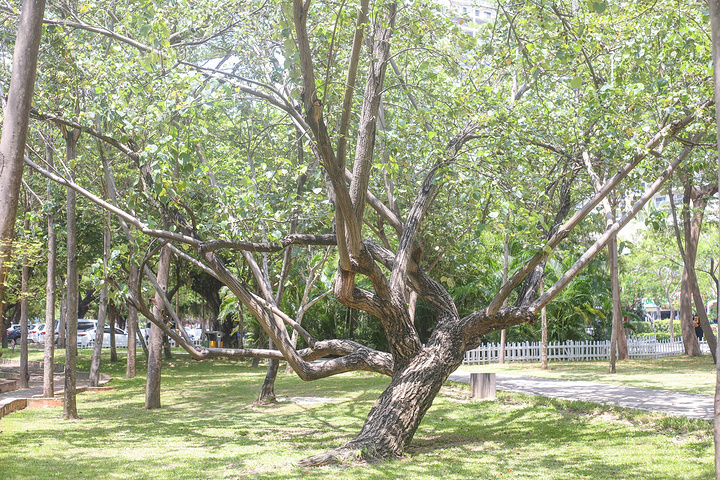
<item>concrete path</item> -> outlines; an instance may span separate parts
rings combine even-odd
[[[55,365],[56,370],[54,374],[54,390],[56,402],[52,402],[53,399],[41,399],[43,392],[43,370],[41,362],[29,362],[29,371],[30,375],[29,384],[30,388],[0,393],[0,417],[29,405],[34,406],[54,406],[61,405],[64,392],[64,367],[60,365]],[[89,387],[89,372],[76,372],[76,388],[78,393],[90,390],[102,390],[108,388],[102,386],[107,384],[112,378],[100,372],[100,387]],[[15,379],[19,378],[19,361],[12,361],[2,360],[0,364],[0,377]]]
[[[505,375],[498,374],[496,378],[497,390],[509,391],[570,400],[577,400],[654,412],[664,413],[670,415],[713,421],[713,396],[660,390],[597,384],[588,382],[572,381]],[[470,383],[470,372],[458,370],[449,376],[449,380],[462,383]]]

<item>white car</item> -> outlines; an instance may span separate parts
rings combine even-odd
[[[127,348],[128,344],[128,335],[126,331],[118,327],[115,327],[115,343],[117,348]],[[103,339],[103,348],[108,348],[111,346],[110,331],[110,325],[105,325]]]
[[[97,320],[78,319],[77,334],[77,344],[78,348],[91,348],[94,344],[95,337],[96,333],[95,332],[97,324]]]
[[[39,343],[44,342],[43,331],[45,327],[45,323],[39,323],[28,327],[28,342]]]

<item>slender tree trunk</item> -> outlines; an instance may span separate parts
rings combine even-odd
[[[33,96],[38,54],[45,6],[45,0],[25,0],[22,5],[15,45],[12,70],[0,141],[0,161],[3,165],[0,169],[0,203],[0,318],[3,317],[4,295],[8,263],[11,254],[21,181],[24,164],[23,160],[29,121],[29,115]]]
[[[670,296],[669,294],[668,296],[668,302],[670,306],[670,317],[669,321],[670,337],[671,341],[675,342],[674,325],[674,320],[675,312],[674,305]]]
[[[111,303],[108,307],[109,317],[108,315],[109,323],[109,329],[110,349],[111,357],[110,359],[111,363],[115,363],[119,361],[118,360],[116,345],[115,327],[117,326],[117,322],[119,314],[118,310]],[[103,334],[102,340],[104,343],[104,332]]]
[[[126,364],[126,378],[133,378],[136,374],[136,336],[140,339],[142,347],[145,351],[146,355],[148,354],[144,339],[140,333],[137,318],[137,310],[131,302],[128,302],[128,346]],[[109,162],[104,154],[101,141],[97,143],[105,176],[105,184],[107,188],[107,195],[114,206],[118,207],[117,196],[117,191]],[[136,253],[135,241],[131,233],[130,227],[120,216],[119,221],[126,236],[130,249],[131,260]],[[129,276],[130,285],[137,285],[139,277],[139,269],[132,261]],[[101,123],[99,117],[96,121],[97,130],[101,130]]]
[[[541,370],[547,370],[549,366],[548,363],[548,333],[547,316],[547,312],[545,306],[541,310]],[[539,292],[542,296],[545,291],[544,282],[545,278],[544,275],[540,282]]]
[[[29,377],[30,377],[28,365],[28,333],[29,285],[30,269],[27,256],[23,255],[21,274],[21,297],[20,301],[21,317],[21,335],[20,376],[18,384],[19,388],[29,388]],[[23,225],[25,231],[29,231],[30,224],[26,214]]]
[[[613,297],[613,309],[611,329],[610,354],[609,373],[616,373],[617,348],[619,331],[618,324],[621,319],[620,303],[615,301],[615,293],[617,288],[619,297],[619,291],[617,271],[617,240],[615,236],[608,242],[608,247],[610,266],[611,286]],[[615,255],[611,254],[615,251]]]
[[[55,217],[52,211],[48,215],[47,221],[48,225],[48,254],[46,288],[45,336],[44,351],[44,366],[43,389],[43,396],[49,398],[54,397],[54,342],[56,290],[56,268],[57,252],[55,228]],[[48,144],[46,147],[46,158],[49,165],[53,165],[53,150]],[[48,185],[48,198],[51,198],[52,192],[52,187],[50,183]]]
[[[101,359],[105,327],[108,309],[108,290],[106,280],[108,273],[108,264],[110,256],[111,242],[111,238],[109,213],[106,212],[104,216],[103,247],[103,271],[104,281],[100,296],[100,301],[97,326],[96,327],[96,334],[91,362],[89,381],[90,386],[97,387],[99,383]]]
[[[126,379],[134,378],[136,374],[137,341],[139,328],[138,323],[138,314],[137,310],[133,304],[128,303],[128,323],[127,327],[128,333],[128,341],[126,365]],[[130,279],[131,285],[136,284],[139,270],[137,266],[131,264],[130,271]]]
[[[629,360],[629,355],[627,343],[627,335],[624,324],[622,313],[620,315],[620,319],[618,323],[618,336],[617,340],[618,344],[618,360]]]
[[[619,287],[617,238],[613,237],[608,244],[608,256],[610,265],[611,287],[613,301],[612,302],[612,323],[610,364],[609,369],[610,373],[616,373],[616,362],[617,358],[624,359],[622,353],[627,357],[627,350],[625,341],[625,347],[624,352],[621,351],[620,344],[621,344],[620,337],[624,337],[624,329],[622,325],[622,316]]]
[[[686,268],[683,268],[680,302],[680,318],[681,332],[686,355],[692,357],[701,355],[692,323],[692,304],[691,287],[689,281],[689,274]]]
[[[159,327],[153,323],[150,329],[149,356],[148,361],[146,396],[145,408],[150,409],[161,408],[160,393],[161,381],[162,353],[162,333]],[[164,246],[160,252],[160,259],[158,265],[157,281],[160,287],[163,291],[167,291],[170,267],[170,249]],[[156,293],[153,310],[153,313],[157,319],[163,319],[164,315],[163,300],[159,293]]]
[[[716,122],[716,143],[720,147],[720,67],[720,24],[720,0],[708,0],[710,15],[712,46],[712,54],[714,69],[713,73]],[[716,361],[716,386],[714,400],[714,441],[715,453],[714,457],[715,463],[715,479],[720,480],[720,427],[720,385],[720,366]],[[718,317],[720,320],[720,284],[717,293],[717,301]],[[718,186],[720,189],[720,154],[718,157]],[[720,358],[720,342],[718,342],[718,348],[716,354],[716,358]],[[720,215],[720,203],[718,206],[718,215]],[[719,240],[719,250],[720,248],[720,238]]]
[[[694,266],[696,261],[698,244],[703,220],[705,206],[710,195],[714,194],[717,186],[711,185],[696,187],[692,186],[692,178],[690,173],[686,172],[683,178],[684,193],[682,215],[683,234],[685,242],[684,249],[681,241],[674,208],[672,209],[675,222],[675,230],[678,244],[684,263],[681,286],[680,321],[685,349],[688,356],[696,356],[701,354],[692,319],[692,298],[697,282],[694,270]]]
[[[279,367],[279,361],[275,359],[270,359],[268,362],[268,368],[265,379],[258,398],[255,403],[258,404],[265,404],[274,403],[277,401],[274,389],[274,385],[277,375]],[[269,342],[269,349],[273,349],[275,347],[271,339]]]
[[[67,299],[66,328],[67,332],[66,343],[64,418],[69,419],[78,419],[76,403],[76,373],[77,339],[78,285],[77,260],[76,211],[76,195],[74,190],[68,187],[66,208],[67,214]],[[66,140],[67,154],[67,165],[72,166],[76,155],[76,146],[80,131],[68,131]]]
[[[167,335],[163,335],[163,351],[164,357],[166,360],[170,360],[174,357],[172,357],[172,352],[168,336]],[[220,345],[217,346],[220,347]]]
[[[689,267],[690,278],[693,290],[693,298],[700,324],[715,364],[717,364],[716,351],[716,339],[709,322],[700,290],[697,281],[695,270],[692,266]]]
[[[242,304],[238,304],[238,348],[242,349],[246,347],[244,347],[244,318],[243,313]]]
[[[503,280],[503,284],[507,282],[509,271],[509,235],[510,234],[506,233],[504,239],[504,247]],[[506,331],[504,328],[501,332],[499,360],[500,365],[505,363],[506,337]],[[503,302],[503,306],[507,306],[507,299]]]
[[[65,348],[66,340],[67,306],[68,308],[67,295],[67,282],[64,282],[64,286],[63,295],[61,299],[60,319],[59,320],[58,332],[57,347],[63,349]]]

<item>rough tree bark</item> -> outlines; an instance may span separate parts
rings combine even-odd
[[[30,269],[28,256],[24,254],[22,258],[21,281],[21,297],[20,301],[21,317],[21,324],[20,376],[18,386],[20,388],[29,388],[29,377],[30,377],[28,365],[28,329],[29,289]],[[29,231],[30,227],[29,217],[26,214],[23,224],[24,231]]]
[[[694,299],[695,305],[695,310],[700,317],[700,323],[715,359],[715,347],[716,339],[707,319],[699,289],[695,268],[699,240],[706,206],[709,198],[717,192],[718,186],[711,184],[699,187],[692,186],[692,176],[687,172],[683,172],[682,178],[684,192],[681,216],[682,220],[682,234],[678,223],[672,190],[670,190],[670,201],[677,243],[683,262],[683,270],[681,280],[680,303],[680,320],[683,342],[687,356],[697,356],[701,354],[694,328],[692,317],[692,305]]]
[[[162,337],[163,333],[158,325],[153,323],[150,330],[149,353],[147,371],[146,400],[145,405],[145,409],[155,409],[161,407],[160,389],[161,385],[162,351]],[[160,287],[163,291],[167,291],[170,267],[171,253],[169,247],[165,246],[160,250],[160,258],[158,264],[157,280]],[[153,304],[153,316],[162,321],[164,318],[164,304],[160,293],[156,292],[155,298]]]
[[[89,379],[89,385],[95,387],[99,386],[101,358],[108,307],[108,289],[107,285],[108,265],[110,256],[111,242],[110,222],[109,213],[105,213],[104,218],[103,241],[103,271],[104,281],[100,296],[100,301],[95,339],[93,349]],[[134,337],[128,336],[128,342]]]
[[[52,208],[48,214],[47,222],[48,226],[48,253],[46,287],[45,339],[44,340],[44,359],[43,396],[49,398],[54,397],[54,339],[56,288],[56,275],[57,253],[55,226],[55,216]],[[53,148],[48,144],[45,149],[45,156],[49,166],[53,166]],[[48,198],[51,198],[53,192],[52,185],[49,183],[47,188]]]
[[[710,15],[712,46],[712,56],[714,67],[713,72],[714,88],[716,131],[716,143],[720,149],[720,67],[720,25],[720,0],[708,0]],[[714,398],[714,423],[716,426],[720,425],[720,367],[716,361],[716,386]],[[715,466],[715,479],[720,480],[720,428],[714,428]],[[717,294],[717,298],[718,318],[720,318],[720,285],[718,285]],[[718,157],[718,188],[720,188],[720,154]],[[716,358],[720,358],[720,350],[716,350]],[[720,216],[720,205],[718,205],[718,213]],[[718,349],[720,349],[720,342],[718,342]]]
[[[23,160],[30,112],[34,90],[35,77],[45,4],[45,0],[24,0],[21,11],[13,58],[13,64],[7,102],[4,112],[2,131],[0,139],[0,318],[3,317],[4,296],[7,268],[6,261],[10,259],[22,174],[24,166]]]
[[[350,267],[365,274],[374,285],[375,293],[352,287],[346,295],[346,285],[336,285],[335,295],[347,305],[366,310],[380,319],[390,342],[392,354],[377,352],[352,342],[337,340],[317,341],[283,313],[248,291],[225,267],[214,251],[222,246],[257,251],[279,251],[293,242],[307,242],[318,245],[345,243],[348,252],[354,241],[341,242],[339,236],[301,235],[272,244],[254,244],[234,241],[204,242],[196,236],[187,222],[177,224],[184,233],[151,230],[127,212],[115,211],[143,231],[153,235],[181,241],[196,248],[204,264],[168,244],[176,254],[214,275],[227,286],[256,318],[276,344],[279,351],[216,349],[195,349],[152,314],[143,312],[195,358],[262,356],[266,358],[285,358],[301,378],[309,381],[352,370],[369,370],[392,375],[391,384],[371,412],[360,436],[330,455],[308,459],[306,464],[313,465],[361,455],[368,459],[398,456],[411,439],[432,400],[450,371],[461,363],[465,351],[478,345],[483,334],[533,320],[540,312],[637,213],[693,149],[687,146],[623,217],[597,239],[596,243],[547,291],[527,305],[502,307],[503,300],[528,277],[559,243],[645,155],[641,151],[596,195],[567,220],[536,254],[510,278],[487,307],[460,319],[451,298],[441,285],[430,278],[420,269],[411,252],[422,216],[434,194],[436,168],[429,173],[403,226],[398,252],[394,253],[371,242],[358,240],[357,257],[348,257]],[[421,346],[403,299],[408,284],[438,313],[438,326],[425,346]],[[296,329],[311,347],[298,352],[292,347],[284,322]],[[448,150],[452,153],[471,137],[466,133],[452,141]],[[26,159],[33,168],[64,185],[72,184],[48,172]],[[114,211],[112,207],[83,189],[72,186],[96,203]],[[691,116],[672,125],[679,130],[695,118]],[[659,134],[647,144],[647,151],[662,138]],[[387,220],[395,224],[400,220],[390,213]],[[380,265],[390,272],[389,280],[380,269]],[[324,360],[315,360],[330,354],[335,356]],[[141,302],[136,302],[139,309],[145,308]],[[699,134],[693,137],[693,143],[699,139]],[[344,217],[353,221],[354,215]]]
[[[77,346],[78,294],[77,249],[76,220],[76,191],[68,187],[66,208],[67,216],[67,280],[66,337],[66,347],[64,398],[64,411],[63,415],[65,419],[78,419],[76,403],[76,368]],[[66,159],[68,167],[75,161],[77,141],[80,134],[80,130],[74,129],[66,132]]]

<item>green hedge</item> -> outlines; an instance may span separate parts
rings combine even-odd
[[[650,322],[638,321],[625,322],[626,330],[627,333],[637,336],[642,337],[655,335],[658,340],[666,340],[670,339],[669,323],[670,323],[669,319],[655,320],[655,331],[652,330],[652,325]],[[681,329],[679,320],[674,320],[673,325],[676,339],[681,337]]]

